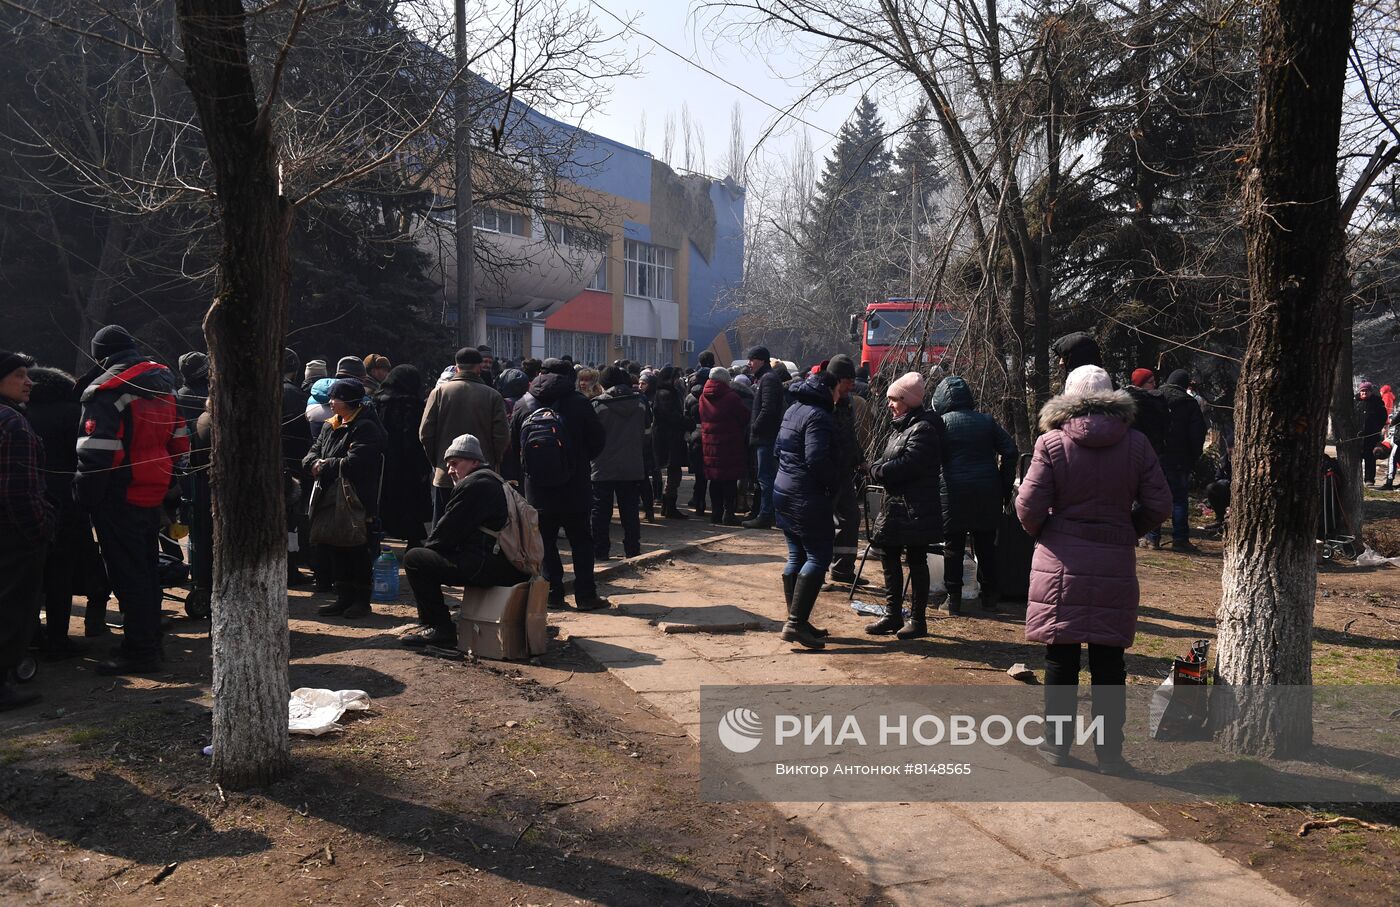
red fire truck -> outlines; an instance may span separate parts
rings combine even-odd
[[[852,315],[850,320],[851,342],[861,344],[861,363],[868,366],[871,373],[878,371],[886,359],[892,357],[910,365],[932,365],[942,360],[962,326],[955,314],[942,304],[931,304],[924,300],[909,298],[893,298],[885,301],[868,303],[863,312]],[[924,334],[925,319],[929,317],[932,308],[932,314]]]

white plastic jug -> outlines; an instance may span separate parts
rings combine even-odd
[[[980,599],[981,595],[980,585],[977,578],[978,565],[974,555],[965,552],[963,563],[963,577],[962,600],[967,601],[974,601]]]

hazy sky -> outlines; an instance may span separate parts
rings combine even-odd
[[[692,119],[704,130],[707,173],[722,176],[730,132],[731,109],[736,100],[741,106],[747,150],[752,148],[770,125],[783,118],[770,107],[672,55],[635,31],[624,36],[625,47],[643,53],[641,76],[616,82],[605,107],[582,123],[588,129],[629,144],[636,144],[641,112],[646,111],[646,139],[642,147],[661,157],[663,127],[668,113],[676,118],[678,139],[673,162],[679,165],[681,103],[687,104]],[[799,81],[785,81],[783,75],[799,74],[805,65],[802,48],[767,46],[757,53],[751,46],[713,46],[702,19],[695,18],[686,0],[575,0],[589,9],[603,29],[621,29],[608,12],[633,22],[634,28],[784,110],[803,95],[806,86]],[[787,119],[763,145],[763,153],[786,154],[800,131],[806,128],[819,160],[825,155],[827,143],[852,111],[860,92],[852,91],[840,96],[813,101],[794,112],[817,129]]]

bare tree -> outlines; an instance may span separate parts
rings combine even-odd
[[[741,106],[736,100],[733,105],[731,111],[729,141],[725,163],[725,175],[740,185],[746,184],[745,173],[747,154],[744,137],[744,130]]]
[[[674,154],[676,135],[676,128],[674,116],[668,111],[664,122],[661,159],[669,165],[674,165]]]

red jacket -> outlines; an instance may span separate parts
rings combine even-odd
[[[699,414],[705,474],[708,480],[729,481],[743,478],[747,470],[747,444],[745,435],[751,415],[741,399],[726,383],[708,380],[699,398]]]
[[[169,491],[175,459],[187,455],[190,448],[188,426],[176,409],[174,376],[168,368],[133,353],[108,359],[108,368],[82,393],[82,423],[77,444],[78,466],[76,481],[78,499],[89,508],[119,502],[139,507],[157,507]]]

